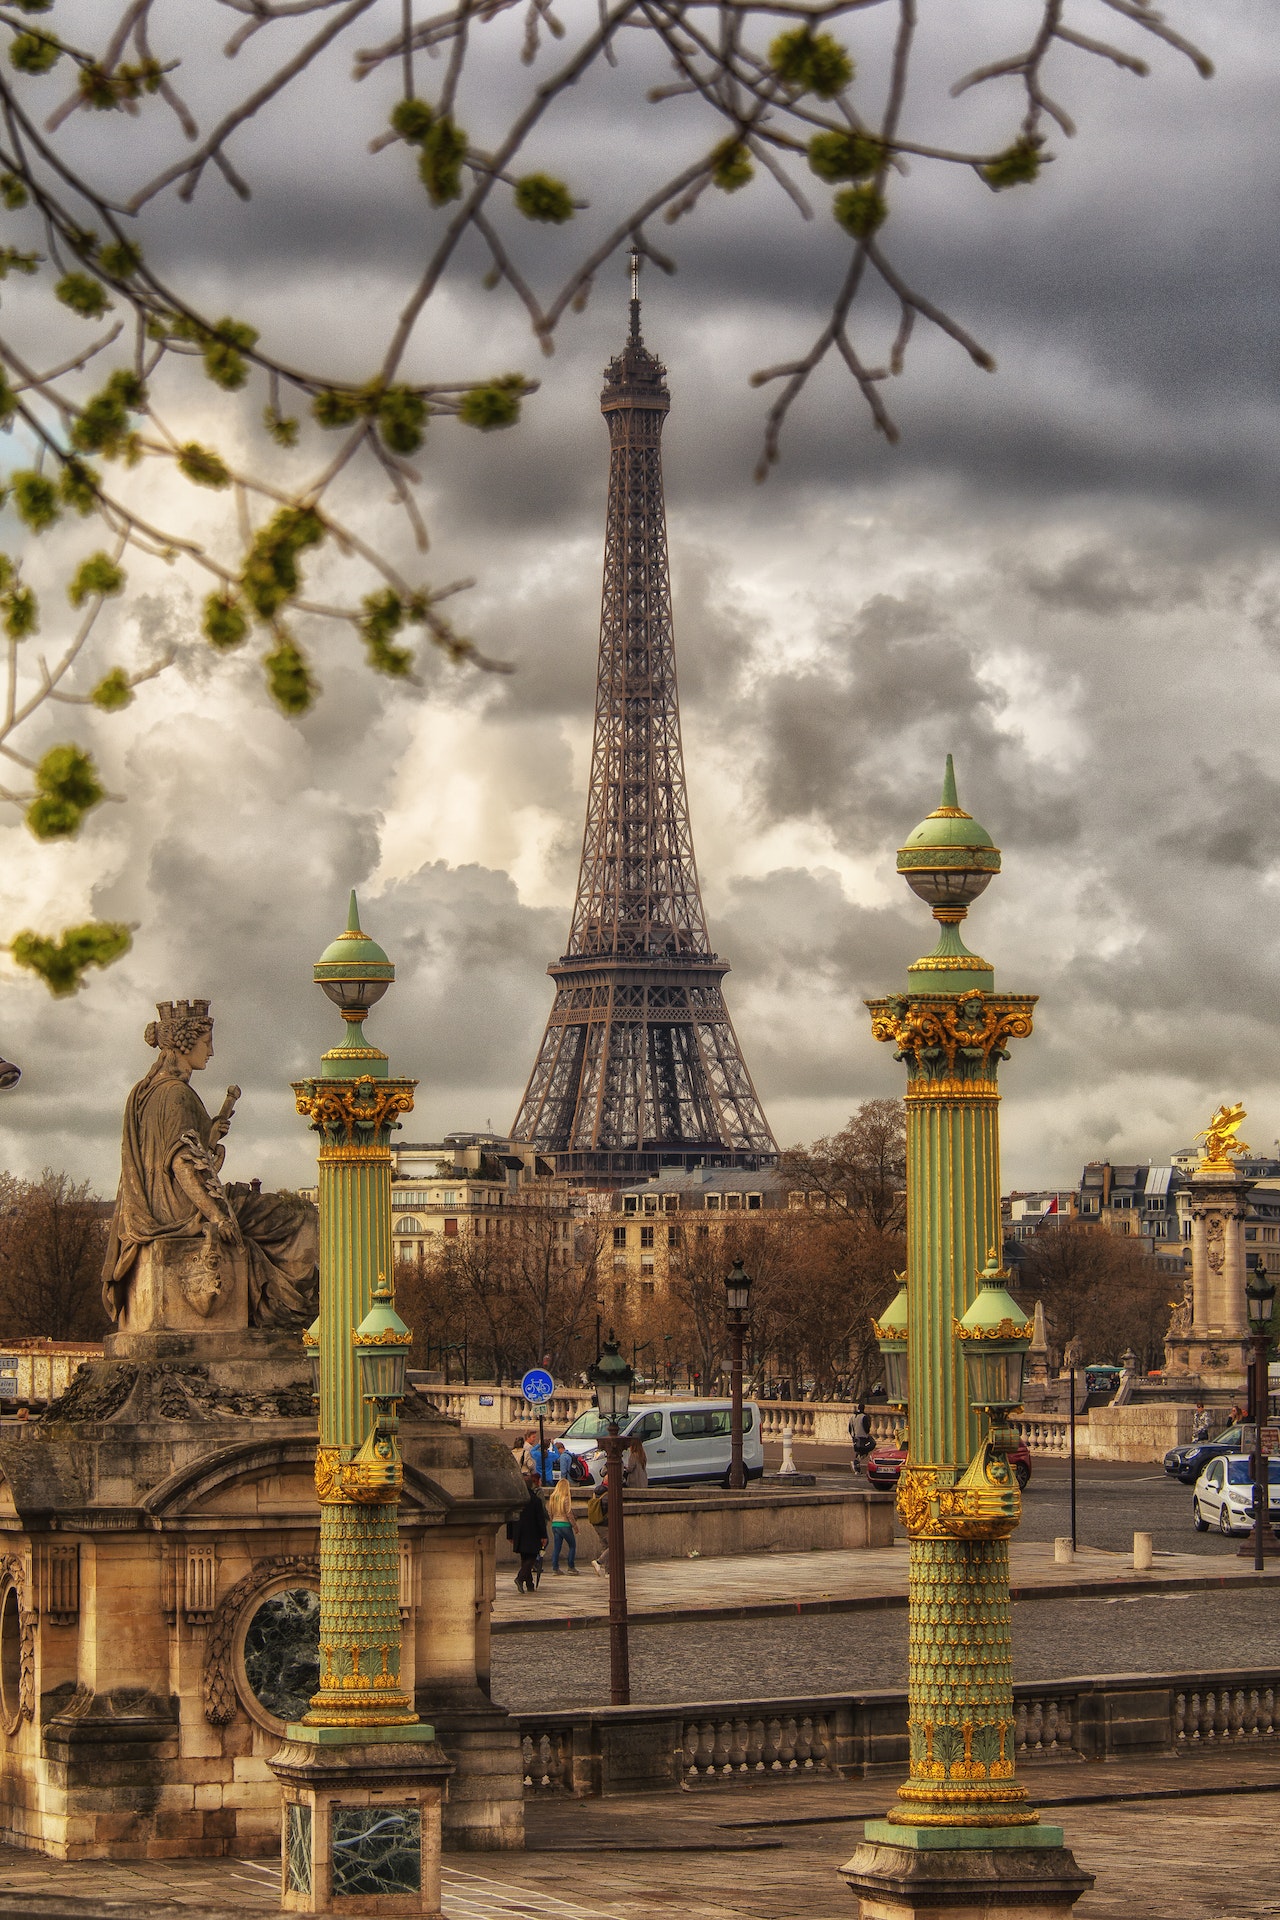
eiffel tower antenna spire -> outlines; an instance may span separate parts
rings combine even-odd
[[[601,403],[611,447],[594,743],[582,859],[567,951],[548,971],[557,984],[555,1001],[512,1133],[554,1158],[558,1170],[603,1186],[620,1184],[667,1166],[766,1167],[777,1151],[734,1033],[720,987],[729,965],[711,950],[694,857],[681,742],[659,437],[670,403],[664,368],[640,338],[639,249],[631,249],[630,337],[606,371]]]

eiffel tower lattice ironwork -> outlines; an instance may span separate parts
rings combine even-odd
[[[630,339],[607,369],[600,407],[609,427],[611,454],[593,758],[580,875],[567,952],[548,969],[558,990],[512,1135],[554,1155],[557,1169],[604,1185],[670,1166],[762,1167],[773,1164],[777,1150],[734,1033],[720,986],[729,966],[710,947],[694,856],[681,743],[659,438],[670,403],[664,368],[641,340],[637,257],[632,255]]]

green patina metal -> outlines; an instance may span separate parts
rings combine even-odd
[[[1017,1486],[998,1446],[1008,1433],[989,1434],[969,1399],[958,1325],[975,1306],[983,1273],[1001,1245],[997,1069],[1010,1040],[1030,1035],[1035,996],[995,994],[992,969],[962,945],[958,926],[1001,863],[989,835],[959,807],[950,756],[940,804],[899,851],[898,867],[915,893],[930,904],[942,931],[937,949],[908,969],[909,992],[868,1003],[875,1038],[892,1043],[907,1072],[907,1244],[908,1459],[899,1484],[898,1507],[910,1539],[909,1624],[910,1773],[894,1810],[867,1835],[905,1845],[965,1844],[965,1834],[1005,1847],[1061,1844],[1060,1830],[1040,1825],[1015,1774],[1007,1539],[1021,1515]],[[900,1314],[891,1309],[878,1329],[896,1350],[903,1337]]]
[[[384,1277],[392,1273],[390,1135],[413,1105],[414,1080],[392,1078],[388,1059],[363,1037],[363,1016],[394,978],[394,967],[380,947],[362,933],[353,892],[347,931],[325,951],[313,974],[347,1022],[344,1044],[323,1055],[321,1075],[294,1084],[297,1107],[320,1137],[318,1180],[321,1241],[320,1316],[306,1338],[319,1343],[320,1411],[316,1482],[321,1505],[321,1685],[302,1724],[289,1728],[290,1737],[325,1741],[371,1738],[369,1729],[403,1728],[401,1737],[433,1739],[433,1730],[417,1721],[412,1701],[401,1687],[398,1498],[403,1477],[392,1418],[376,1412],[363,1398],[357,1355],[359,1335],[366,1344],[400,1340],[408,1331],[393,1308]]]

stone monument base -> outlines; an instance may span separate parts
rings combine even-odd
[[[441,1812],[446,1782],[452,1768],[429,1725],[419,1724],[368,1731],[289,1725],[284,1744],[268,1763],[280,1782],[282,1801],[282,1904],[287,1912],[373,1916],[413,1915],[416,1920],[440,1920]]]
[[[895,1828],[885,1821],[867,1822],[865,1840],[839,1872],[859,1899],[858,1920],[931,1920],[944,1913],[956,1920],[1068,1920],[1077,1900],[1094,1885],[1094,1876],[1080,1869],[1070,1851],[1062,1845],[1061,1829],[1046,1827],[1015,1829]]]
[[[1173,1381],[1187,1381],[1189,1385],[1221,1389],[1232,1393],[1244,1391],[1247,1387],[1251,1345],[1248,1339],[1237,1334],[1216,1337],[1211,1334],[1170,1335],[1165,1340],[1166,1374]]]
[[[210,1259],[210,1243],[201,1237],[174,1237],[155,1241],[139,1248],[118,1322],[121,1333],[139,1333],[154,1330],[185,1331],[193,1333],[242,1329],[249,1323],[248,1259],[244,1251],[214,1244]]]

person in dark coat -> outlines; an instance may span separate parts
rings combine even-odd
[[[520,1560],[520,1567],[515,1579],[516,1590],[533,1593],[536,1589],[535,1564],[548,1544],[548,1526],[545,1508],[539,1494],[536,1474],[528,1473],[524,1476],[528,1494],[527,1500],[509,1529],[509,1537]]]

